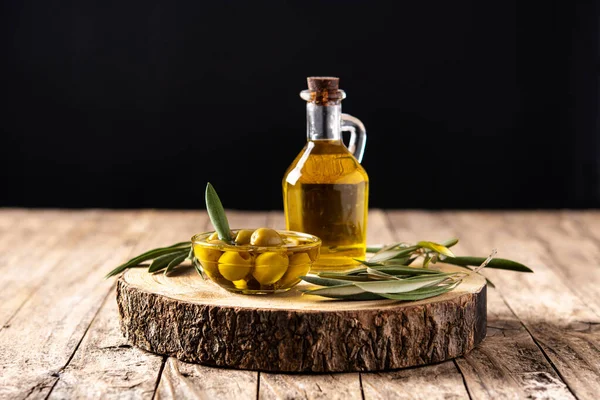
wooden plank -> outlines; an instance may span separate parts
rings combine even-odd
[[[567,214],[568,218],[572,219],[574,223],[578,224],[582,232],[590,237],[595,240],[596,244],[600,244],[600,210],[587,210],[577,211],[571,210],[569,211],[563,211],[563,214]]]
[[[568,211],[554,212],[538,211],[536,212],[512,212],[504,214],[504,221],[508,227],[520,226],[524,229],[511,228],[511,232],[518,238],[531,238],[538,242],[542,251],[541,255],[547,260],[546,265],[553,268],[572,292],[578,295],[600,318],[600,243],[574,217],[581,213]],[[590,220],[590,217],[583,220]]]
[[[154,394],[160,372],[164,362],[164,357],[140,350],[129,345],[121,333],[114,287],[110,292],[70,362],[59,374],[59,379],[49,397],[54,398],[86,398],[90,397],[103,399],[128,397],[133,398],[151,398]],[[114,260],[113,265],[106,265],[97,277],[98,282],[103,281],[102,276],[115,266],[138,254],[150,249],[167,245],[188,239],[194,234],[205,230],[208,217],[203,212],[173,211],[161,211],[144,215],[140,213],[138,218],[145,218],[146,222],[136,239],[121,234],[121,244],[128,241],[135,241],[135,246],[118,260]],[[103,251],[110,253],[114,248],[106,246]],[[111,278],[109,282],[114,283],[116,278]]]
[[[260,388],[259,399],[269,400],[274,399],[338,399],[343,400],[362,399],[359,374],[351,373],[304,375],[280,374],[260,373]]]
[[[527,231],[527,228],[517,223],[510,225],[504,217],[498,213],[476,213],[460,212],[447,215],[448,220],[456,231],[461,233],[463,254],[468,253],[475,255],[486,254],[493,247],[498,249],[498,257],[514,259],[523,262],[534,270],[534,274],[524,274],[489,269],[485,274],[493,280],[507,304],[524,324],[546,356],[573,393],[580,399],[595,399],[600,389],[600,320],[589,306],[588,301],[575,294],[553,267],[548,266],[554,261],[547,255],[546,248],[535,238],[515,234],[515,231]]]
[[[0,207],[0,236],[10,232],[10,229],[14,226],[16,221],[29,214],[28,210],[19,208],[10,208]],[[1,238],[5,238],[3,235]]]
[[[31,220],[35,220],[39,219],[38,215],[41,214],[45,217],[48,213],[33,212],[31,213],[24,209],[10,209],[0,208],[0,258],[6,249],[10,249],[16,241],[15,236],[19,238],[20,232],[24,230],[23,222],[28,222]]]
[[[53,269],[52,273],[47,275],[41,287],[25,303],[11,321],[10,326],[0,331],[0,398],[45,397],[57,380],[61,369],[66,366],[111,287],[112,282],[102,280],[103,275],[113,266],[131,252],[132,244],[144,228],[144,218],[132,212],[105,212],[95,230],[74,248],[71,243],[61,243],[56,246],[63,246],[67,254]],[[21,269],[30,267],[26,265],[14,265]]]
[[[77,213],[73,215],[62,212],[37,212],[29,216],[23,216],[18,229],[14,234],[17,240],[0,254],[0,272],[3,276],[3,288],[0,292],[0,330],[10,325],[10,320],[26,300],[30,298],[44,281],[46,275],[54,269],[59,261],[68,254],[68,246],[75,246],[92,233],[97,222],[98,214],[89,211]],[[16,266],[26,266],[27,273],[21,268]]]
[[[0,207],[0,238],[5,239],[12,234],[15,227],[19,227],[22,222],[31,219],[39,218],[40,215],[44,216],[56,211],[57,210],[41,209],[43,210],[23,208],[16,208]]]
[[[362,373],[362,384],[365,400],[378,399],[376,400],[399,399],[470,399],[460,374],[452,361],[448,361],[439,364],[384,373]]]
[[[65,368],[56,374],[59,378],[49,395],[50,399],[89,398],[101,399],[122,398],[151,398],[154,393],[157,378],[163,361],[163,357],[131,347],[120,333],[117,307],[114,298],[116,290],[112,289],[101,310],[94,320],[74,356]]]
[[[496,289],[488,287],[488,329],[487,336],[483,343],[465,356],[455,360],[464,378],[472,398],[488,399],[505,398],[533,398],[566,399],[573,398],[566,385],[554,370],[523,325],[507,306]],[[412,212],[396,212],[387,213],[394,226],[401,227],[401,240],[412,242],[423,240],[441,241],[453,237],[463,239],[462,231],[454,228],[449,222],[454,214],[448,213],[411,211]],[[462,241],[453,249],[459,255],[467,255]]]
[[[161,380],[156,393],[156,399],[218,399],[253,400],[257,398],[258,382],[258,373],[249,371],[215,368],[182,362],[170,357],[167,362],[161,376]]]
[[[65,212],[51,211],[14,212],[1,214],[0,222],[3,226],[0,231],[0,272],[5,273],[3,270],[9,267],[20,257],[27,255],[32,256],[39,245],[45,246],[47,240],[51,240],[58,238],[68,230],[74,223],[68,219],[61,218]]]
[[[213,368],[207,366],[185,363],[170,356],[161,375],[156,393],[157,398],[166,399],[209,399],[213,398],[234,399],[256,399],[258,391],[258,373],[253,371],[232,370]],[[234,229],[255,228],[267,226],[267,212],[248,212],[228,209],[226,212],[230,228]],[[205,219],[204,231],[213,231],[214,229],[207,215],[203,212]]]
[[[513,315],[496,290],[488,290],[488,328],[487,337],[481,345],[466,355],[455,360],[465,380],[472,398],[483,399],[500,399],[516,398],[539,399],[571,399],[575,398],[547,360],[521,322]]]

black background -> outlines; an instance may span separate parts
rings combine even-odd
[[[594,2],[463,1],[389,2],[343,0],[315,2],[118,2],[5,2],[2,14],[3,54],[0,166],[1,187],[0,206],[138,208],[203,208],[205,184],[211,181],[227,209],[281,209],[281,177],[305,142],[305,102],[298,97],[310,75],[340,76],[340,86],[348,93],[342,110],[363,120],[369,134],[363,163],[370,177],[370,207],[443,209],[594,208],[600,205],[600,140],[598,128],[598,5]]]

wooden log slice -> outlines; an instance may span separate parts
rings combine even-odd
[[[440,362],[465,354],[483,340],[486,334],[486,281],[481,275],[471,274],[453,291],[430,299],[412,302],[401,302],[390,300],[360,301],[342,301],[301,294],[296,288],[312,286],[303,283],[281,295],[244,295],[230,293],[209,281],[205,281],[191,268],[181,268],[177,275],[167,277],[162,274],[150,274],[144,269],[131,269],[118,279],[117,299],[122,332],[131,344],[151,352],[175,357],[183,361],[215,366],[275,372],[326,372],[381,371]],[[454,266],[442,266],[447,271],[465,270]]]

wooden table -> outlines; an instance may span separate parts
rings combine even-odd
[[[464,357],[430,366],[386,372],[315,375],[291,375],[213,368],[185,363],[132,348],[120,333],[115,297],[115,280],[102,278],[112,267],[150,248],[185,240],[198,232],[211,229],[205,211],[32,210],[0,208],[0,266],[3,282],[0,292],[0,399],[42,398],[186,398],[271,399],[275,398],[370,399],[420,398],[493,399],[549,398],[554,399],[599,399],[600,392],[600,211],[512,212],[443,212],[371,210],[369,220],[369,244],[424,240],[440,241],[455,236],[462,240],[454,249],[458,255],[487,255],[495,247],[499,257],[516,259],[533,268],[534,274],[489,270],[483,273],[497,285],[488,291],[488,335],[482,344]],[[231,227],[268,226],[283,228],[282,212],[247,212],[228,210]]]

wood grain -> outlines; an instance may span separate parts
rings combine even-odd
[[[594,240],[596,244],[600,244],[600,212],[597,210],[590,210],[588,211],[567,211],[557,212],[560,216],[563,219],[567,218],[572,220],[579,225],[582,232],[587,235]]]
[[[275,374],[262,372],[260,375],[260,390],[259,399],[269,400],[300,399],[320,399],[325,400],[334,399],[345,400],[362,399],[359,374],[353,373],[319,374]]]
[[[573,399],[572,394],[531,337],[524,326],[502,299],[497,290],[488,287],[488,334],[485,340],[472,351],[462,357],[457,358],[456,362],[467,384],[471,397],[479,399],[514,398],[551,399]],[[454,214],[411,211],[407,212],[395,212],[388,213],[393,226],[398,228],[399,240],[413,241],[424,240],[442,241],[452,237],[463,239],[453,250],[459,255],[473,254],[463,250],[464,236],[450,224]],[[511,276],[518,277],[512,272],[506,272]],[[476,254],[484,256],[484,251]]]
[[[244,371],[209,367],[201,365],[182,362],[173,357],[169,357],[162,374],[160,383],[156,393],[156,399],[216,399],[253,400],[257,398],[258,392],[258,373],[250,371]]]
[[[599,243],[586,230],[584,226],[574,216],[579,213],[538,211],[536,212],[518,212],[504,213],[504,222],[507,227],[513,227],[519,224],[523,229],[511,229],[511,233],[515,238],[536,240],[543,251],[539,254],[546,259],[545,264],[556,272],[572,292],[585,301],[587,306],[595,312],[596,316],[600,318],[600,250]]]
[[[66,366],[110,289],[112,282],[104,282],[102,277],[105,272],[131,251],[131,244],[124,245],[123,239],[134,238],[143,227],[139,223],[139,216],[133,213],[111,212],[104,214],[92,233],[72,247],[63,244],[62,248],[64,255],[44,281],[42,286],[35,291],[35,295],[28,298],[19,311],[11,320],[9,326],[0,331],[0,397],[14,398],[33,397],[46,397],[58,378],[60,370]],[[22,270],[31,267],[30,262],[14,266]],[[107,253],[107,249],[113,250]]]
[[[66,367],[56,374],[59,378],[49,396],[50,399],[68,399],[75,398],[98,399],[112,399],[128,397],[133,398],[152,398],[155,389],[157,377],[164,357],[159,356],[134,348],[126,342],[120,333],[116,303],[114,300],[115,290],[112,290],[101,310],[92,323],[81,344]]]
[[[9,265],[10,257],[14,256],[20,252],[25,252],[28,247],[23,244],[30,243],[31,236],[42,233],[42,229],[46,224],[54,219],[56,213],[50,210],[44,211],[38,211],[16,210],[3,210],[0,214],[0,265]]]
[[[469,395],[453,362],[449,361],[425,367],[411,368],[394,372],[361,374],[365,400],[410,399],[421,399],[425,400],[434,399],[469,399]]]
[[[77,247],[84,239],[92,234],[100,216],[97,212],[81,212],[69,218],[64,218],[64,213],[51,211],[47,212],[36,212],[27,217],[21,218],[11,237],[16,240],[7,240],[6,249],[0,253],[0,272],[3,276],[3,287],[0,291],[0,330],[10,326],[10,320],[25,302],[34,295],[46,277],[68,253],[65,246]],[[21,268],[26,269],[27,273],[23,273]],[[32,263],[36,268],[31,268]]]
[[[69,364],[59,374],[60,378],[51,394],[50,398],[67,398],[90,397],[102,399],[126,396],[137,397],[152,397],[163,361],[163,357],[142,351],[129,345],[121,333],[119,324],[115,290],[113,289],[106,299]],[[106,268],[101,272],[107,272],[120,263],[149,249],[184,240],[196,232],[204,229],[207,217],[201,213],[179,212],[148,212],[144,214],[138,214],[139,222],[144,227],[136,234],[135,245],[127,255],[110,267]],[[112,277],[109,282],[114,283],[116,279]]]
[[[181,362],[129,347],[119,329],[113,281],[103,281],[103,274],[118,262],[148,248],[151,244],[162,245],[169,239],[186,240],[175,231],[210,229],[202,212],[141,211],[0,209],[0,270],[5,284],[0,294],[0,399],[39,398],[249,398],[406,398],[509,399],[532,398],[561,399],[596,399],[600,383],[598,302],[596,286],[600,243],[600,211],[513,212],[509,213],[480,212],[370,211],[369,244],[426,238],[440,241],[455,235],[461,237],[456,253],[486,256],[493,246],[498,248],[498,257],[519,259],[535,269],[531,277],[505,271],[483,271],[499,288],[488,290],[488,334],[485,340],[465,356],[439,364],[380,373],[318,374],[277,374],[223,369]],[[229,210],[237,221],[283,228],[283,212],[252,212]]]
[[[577,398],[584,399],[595,399],[600,391],[600,331],[600,321],[589,305],[589,301],[573,291],[561,276],[549,264],[555,262],[547,254],[546,248],[534,237],[516,234],[515,230],[527,230],[522,226],[510,226],[502,215],[495,213],[463,213],[451,214],[451,221],[454,227],[464,238],[464,251],[471,253],[482,253],[484,248],[497,247],[504,258],[516,259],[530,266],[536,272],[532,274],[522,274],[517,278],[513,273],[490,270],[486,273],[496,283],[503,298],[511,309],[524,324],[538,345]]]
[[[485,341],[474,350],[462,357],[457,358],[456,362],[467,383],[472,398],[481,399],[516,398],[539,399],[574,399],[574,397],[552,366],[546,359],[521,322],[517,319],[506,305],[496,290],[490,290],[488,298],[488,334]]]

